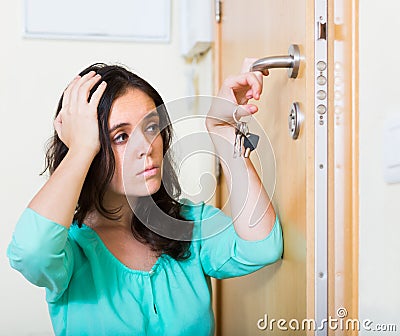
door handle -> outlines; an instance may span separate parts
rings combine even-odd
[[[267,70],[274,68],[288,68],[288,78],[296,78],[298,74],[300,63],[300,53],[299,46],[295,44],[291,44],[288,51],[289,55],[268,57],[260,59],[254,62],[250,68],[250,71],[261,71],[264,75],[268,75]]]

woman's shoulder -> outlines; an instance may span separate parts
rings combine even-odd
[[[194,221],[198,221],[201,220],[203,208],[204,208],[204,202],[196,203],[186,198],[182,198],[177,201],[181,204],[181,208],[180,213],[186,220]]]
[[[216,207],[210,204],[204,202],[200,202],[196,203],[189,199],[185,198],[178,199],[182,206],[181,211],[181,215],[187,215],[191,217],[195,220],[202,220],[207,219],[212,216],[219,215],[224,215],[223,211]]]
[[[180,201],[182,205],[181,211],[181,215],[188,220],[194,221],[195,231],[194,235],[201,233],[201,237],[212,236],[224,230],[229,227],[232,223],[232,218],[226,215],[223,211],[216,207],[212,205],[202,202],[196,203],[188,199],[181,199]]]
[[[74,242],[79,245],[85,245],[90,242],[96,241],[96,235],[94,230],[85,224],[83,222],[80,226],[76,220],[75,219],[69,229],[68,236]]]

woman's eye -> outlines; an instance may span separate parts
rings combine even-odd
[[[156,133],[159,132],[160,127],[158,123],[153,123],[149,125],[146,130],[152,133]]]
[[[113,138],[114,143],[119,144],[125,142],[128,137],[129,136],[125,133],[122,133]]]

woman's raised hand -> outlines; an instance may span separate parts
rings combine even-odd
[[[233,116],[233,112],[238,105],[241,105],[241,108],[237,110],[236,115],[237,118],[243,117],[257,112],[259,108],[254,104],[248,104],[249,99],[254,99],[258,100],[262,91],[263,83],[263,77],[262,73],[257,71],[258,72],[246,72],[236,76],[229,76],[223,83],[217,97],[214,101],[208,114],[207,123],[207,127],[209,128],[221,126],[226,126],[234,122]]]
[[[90,91],[102,77],[92,71],[82,76],[75,77],[64,92],[62,103],[62,107],[58,115],[54,121],[54,126],[58,136],[61,140],[70,150],[79,151],[83,150],[88,153],[95,155],[99,152],[100,148],[99,132],[98,123],[97,110],[100,99],[106,88],[106,83],[103,81],[91,96],[90,101],[88,101]]]

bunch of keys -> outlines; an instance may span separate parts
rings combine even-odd
[[[242,156],[242,147],[244,147],[244,158],[249,158],[250,152],[254,150],[257,146],[259,141],[259,136],[255,134],[250,133],[248,127],[247,122],[237,120],[235,115],[239,106],[233,111],[233,118],[236,124],[235,131],[235,137],[234,150],[233,157],[236,158]]]

